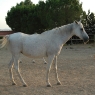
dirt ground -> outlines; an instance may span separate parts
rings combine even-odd
[[[95,95],[95,45],[89,44],[91,45],[78,45],[64,46],[58,58],[58,70],[59,78],[62,84],[63,85],[56,85],[55,75],[53,65],[50,73],[50,81],[52,85],[52,87],[46,87],[46,64],[44,64],[42,59],[38,59],[37,58],[36,63],[32,63],[32,59],[21,55],[21,57],[22,63],[20,63],[20,67],[21,73],[24,79],[28,85],[28,87],[23,87],[14,69],[13,71],[15,80],[17,84],[16,86],[11,85],[10,76],[9,78],[8,64],[11,58],[11,55],[9,51],[5,48],[4,47],[1,51],[0,49],[0,95]]]

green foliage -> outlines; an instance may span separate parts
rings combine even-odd
[[[94,13],[91,12],[90,14],[90,10],[89,10],[87,15],[86,16],[86,23],[88,27],[90,27],[95,26],[95,18]]]
[[[87,15],[86,15],[85,28],[89,30],[89,32],[88,30],[89,34],[95,34],[95,14],[91,12],[90,14],[90,10],[89,10]]]
[[[20,2],[20,4],[18,4],[14,7],[11,8],[10,11],[8,11],[6,19],[6,22],[10,28],[14,31],[20,31],[26,33],[32,34],[36,32],[39,33],[41,33],[46,30],[66,24],[73,22],[75,20],[79,20],[80,18],[80,16],[83,12],[82,8],[82,4],[79,3],[79,0],[46,0],[46,2],[42,1],[39,1],[38,5],[37,3],[36,5],[31,2],[31,0],[25,0],[24,2]]]

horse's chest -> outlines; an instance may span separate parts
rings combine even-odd
[[[52,55],[50,54],[59,55],[62,48],[62,45],[51,45],[48,49],[47,53],[50,55]]]

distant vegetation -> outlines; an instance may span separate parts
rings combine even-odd
[[[15,6],[10,9],[7,14],[6,18],[6,22],[10,28],[14,31],[20,31],[25,33],[32,34],[36,32],[37,33],[41,33],[45,31],[46,30],[51,29],[55,27],[59,27],[59,26],[73,22],[75,20],[79,20],[80,18],[81,13],[83,16],[82,18],[84,19],[83,22],[85,26],[88,22],[90,24],[91,20],[94,24],[95,22],[95,18],[93,13],[86,14],[85,10],[84,12],[82,8],[82,3],[79,3],[79,0],[46,0],[46,2],[42,1],[39,1],[38,5],[37,3],[36,5],[31,2],[31,0],[26,0],[23,2],[21,2]],[[87,19],[87,15],[89,15],[89,19],[89,20]],[[93,18],[93,22],[92,19],[90,19],[91,18]]]

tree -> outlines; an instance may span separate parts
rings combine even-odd
[[[32,0],[25,0],[24,3],[24,5],[29,5],[27,6],[34,4],[30,1]]]
[[[30,14],[33,10],[35,6],[34,4],[31,3],[33,2],[29,3],[31,2],[26,2],[26,1],[29,1],[31,0],[25,0],[25,1],[25,2],[21,2],[22,3],[18,4],[14,7],[12,7],[10,11],[8,11],[6,19],[6,22],[13,31],[22,31],[23,32],[24,30],[24,33],[28,33],[28,31],[27,27],[28,23],[27,23],[29,12]]]
[[[35,5],[35,4],[32,3],[31,0],[25,0],[24,2],[20,2],[20,4],[18,4],[14,7],[12,7],[10,11],[8,11],[6,19],[6,22],[13,31],[23,31],[21,32],[32,34],[36,32],[39,33],[41,33],[46,30],[51,29],[55,27],[59,27],[59,26],[73,22],[75,20],[79,20],[80,18],[80,16],[83,12],[82,8],[82,4],[79,3],[79,0],[46,0],[46,2],[42,1],[39,1],[39,3]]]
[[[90,31],[87,31],[91,34],[93,34],[94,33],[95,35],[95,17],[94,13],[90,12],[90,10],[88,10],[88,15],[87,13],[85,20],[86,18],[85,23],[85,29]]]

